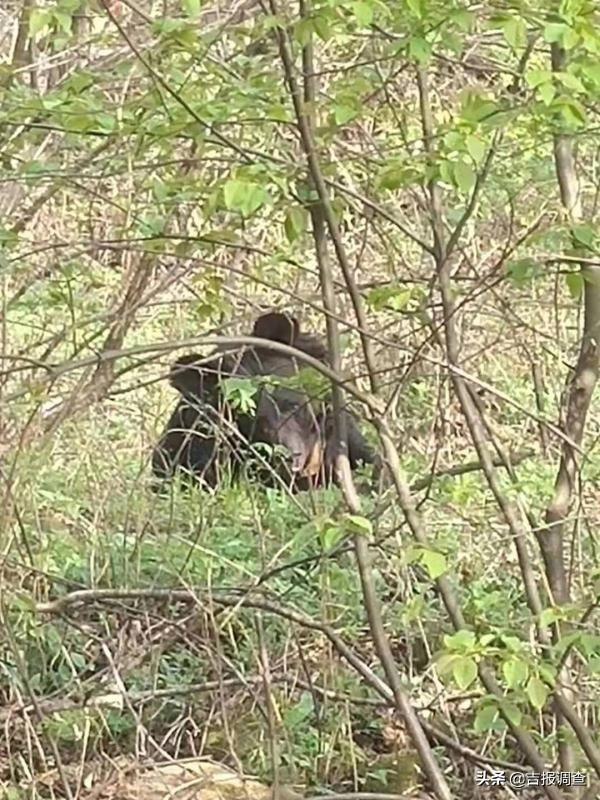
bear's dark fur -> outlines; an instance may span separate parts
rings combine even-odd
[[[280,479],[299,490],[325,485],[332,481],[335,452],[332,411],[329,403],[314,402],[298,384],[286,385],[303,367],[302,361],[267,347],[254,346],[243,348],[218,347],[208,359],[196,354],[185,355],[175,362],[170,372],[169,380],[181,397],[153,453],[152,466],[156,478],[169,478],[179,469],[213,487],[219,484],[220,469],[227,464],[236,471],[247,461],[255,444],[282,445],[289,457],[277,470]],[[255,320],[252,336],[289,345],[327,365],[327,351],[322,341],[312,334],[301,332],[297,319],[282,313],[271,312]],[[232,377],[262,380],[254,397],[254,411],[233,408],[225,401],[223,380]],[[359,430],[352,416],[346,412],[349,462],[353,469],[360,464],[377,463],[377,458]],[[263,469],[262,480],[272,482],[273,470],[271,466],[270,476]],[[271,460],[263,455],[259,460],[268,467]]]

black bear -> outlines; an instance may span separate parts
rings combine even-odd
[[[181,397],[153,453],[152,466],[156,478],[169,478],[179,469],[213,487],[219,483],[221,467],[226,465],[237,471],[253,453],[268,470],[261,471],[261,479],[269,484],[274,478],[298,490],[325,485],[333,479],[335,448],[331,405],[311,399],[296,377],[303,365],[292,356],[261,346],[243,348],[219,347],[208,358],[193,354],[180,357],[171,368],[169,380]],[[260,316],[254,323],[252,336],[289,345],[326,364],[328,359],[326,347],[315,335],[302,332],[297,319],[282,313],[273,312]],[[346,412],[349,462],[353,469],[360,464],[379,463],[376,456],[360,432],[352,416]],[[240,378],[259,382],[248,408],[233,407],[226,397],[226,379]],[[281,445],[287,453],[285,461],[274,470],[271,458],[254,445]]]

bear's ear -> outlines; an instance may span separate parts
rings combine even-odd
[[[299,323],[294,317],[285,313],[275,312],[270,312],[257,318],[254,324],[252,335],[261,338],[267,339],[292,346],[299,334]]]
[[[206,363],[206,358],[198,354],[190,354],[181,357],[173,364],[170,370],[169,379],[170,384],[182,394],[201,398],[216,385],[218,372],[211,363]]]

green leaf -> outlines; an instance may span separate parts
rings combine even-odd
[[[496,724],[499,718],[498,708],[494,705],[488,704],[482,707],[477,713],[474,722],[474,728],[477,733],[482,733],[498,729]]]
[[[562,618],[562,615],[558,609],[550,606],[544,609],[543,609],[539,616],[539,626],[542,628],[548,627],[550,625],[558,621]]]
[[[380,173],[378,180],[379,188],[387,190],[394,191],[405,185],[405,178],[404,171],[402,167],[397,168],[389,167]]]
[[[197,17],[201,9],[201,0],[181,0],[181,5],[183,13],[191,17]]]
[[[550,83],[544,83],[537,87],[536,94],[545,105],[548,106],[552,103],[556,95],[556,89],[553,83],[549,82]]]
[[[439,174],[442,180],[447,184],[454,185],[453,162],[446,160],[438,162],[438,166]]]
[[[344,536],[344,531],[342,527],[329,520],[320,531],[320,538],[323,549],[327,551],[332,550],[335,546]]]
[[[308,19],[302,19],[295,24],[293,31],[293,38],[303,47],[309,43],[313,30],[312,20]]]
[[[282,122],[290,122],[290,115],[288,109],[282,104],[278,103],[269,107],[268,111],[267,116],[277,121]]]
[[[371,3],[370,3],[365,0],[358,0],[358,2],[354,2],[351,7],[354,15],[361,26],[366,27],[370,26],[373,20],[374,14],[374,9]]]
[[[324,15],[320,15],[313,18],[313,23],[314,29],[317,35],[322,41],[327,42],[332,36],[331,26],[330,26],[329,21]]]
[[[58,24],[59,27],[64,33],[69,34],[72,28],[72,16],[61,11],[55,10],[54,9],[53,14],[54,18]]]
[[[505,662],[502,667],[503,673],[506,683],[509,688],[514,689],[525,682],[528,676],[529,669],[527,663],[517,658],[512,658]]]
[[[117,127],[117,121],[116,117],[107,113],[101,112],[96,115],[96,119],[97,129],[110,133],[114,132]]]
[[[59,0],[58,4],[61,9],[65,11],[70,13],[71,15],[75,12],[80,11],[83,5],[82,0]]]
[[[462,152],[464,148],[465,141],[463,135],[457,131],[451,129],[444,137],[443,141],[447,148],[452,151]]]
[[[600,84],[600,64],[595,62],[581,65],[581,70],[584,75],[593,83],[598,87]]]
[[[35,159],[30,161],[24,162],[21,166],[19,171],[25,175],[34,175],[42,173],[48,171],[48,163]]]
[[[474,681],[477,677],[477,664],[473,658],[465,657],[459,657],[454,661],[452,672],[454,679],[461,690],[466,690]]]
[[[512,652],[518,653],[523,651],[523,643],[518,637],[509,635],[501,635],[500,638],[506,649]]]
[[[424,14],[424,4],[423,0],[405,0],[408,7],[418,18],[422,18]]]
[[[563,633],[559,641],[557,641],[553,648],[554,654],[559,657],[563,656],[567,648],[574,646],[576,647],[580,639],[580,632],[576,631],[572,631],[569,633]]]
[[[518,708],[514,704],[509,702],[503,699],[500,703],[501,710],[511,724],[518,726],[521,721],[522,715]]]
[[[441,575],[447,570],[447,563],[444,555],[438,552],[424,549],[422,552],[420,560],[427,570],[431,579],[434,580]]]
[[[469,31],[472,27],[475,16],[473,12],[465,8],[457,8],[450,13],[450,20],[460,29],[464,31]]]
[[[509,17],[504,23],[502,27],[506,41],[515,51],[526,43],[526,27],[521,17]]]
[[[348,105],[340,104],[334,106],[334,114],[335,122],[339,125],[343,125],[358,115],[356,109]]]
[[[238,178],[234,178],[227,181],[223,189],[223,194],[225,206],[229,211],[239,211],[244,215],[248,216],[258,209],[265,203],[267,196],[266,191],[263,187],[251,182],[242,180]]]
[[[484,158],[486,150],[486,144],[478,137],[474,135],[469,135],[466,140],[466,144],[467,150],[477,165],[480,164]]]
[[[483,121],[497,111],[497,107],[495,103],[477,90],[470,88],[461,92],[461,116],[464,121],[471,123],[477,123]]]
[[[475,184],[476,174],[472,166],[468,163],[461,160],[454,163],[453,168],[455,183],[460,190],[464,193],[469,192]]]
[[[451,635],[446,635],[443,637],[445,646],[446,646],[453,650],[470,651],[475,645],[476,637],[474,632],[466,629],[462,629]]]
[[[544,707],[548,697],[549,691],[545,684],[538,678],[532,675],[527,685],[527,696],[535,709],[540,710]]]
[[[591,674],[596,675],[600,674],[600,657],[593,657],[588,660],[587,667]]]
[[[157,34],[169,35],[185,26],[187,22],[181,19],[177,19],[170,17],[164,17],[159,19],[155,19],[152,24],[153,31]]]
[[[280,383],[294,389],[302,391],[312,399],[316,401],[324,400],[330,391],[331,386],[328,378],[310,366],[308,367],[302,367],[299,372],[289,377],[280,379]]]
[[[83,94],[89,87],[94,85],[94,76],[87,72],[76,72],[70,77],[66,83],[65,88],[78,94]],[[52,98],[44,98],[47,100],[52,100]],[[46,107],[52,109],[52,105]],[[55,101],[54,106],[58,105]]]
[[[243,413],[249,413],[255,411],[256,407],[255,395],[258,393],[258,386],[251,381],[245,378],[230,377],[224,379],[220,382],[225,400],[234,408],[238,409]]]
[[[553,664],[548,664],[540,663],[538,666],[539,676],[547,685],[554,686],[556,679],[556,669]]]
[[[347,522],[350,523],[349,527],[356,533],[368,536],[372,535],[373,531],[373,527],[371,521],[364,517],[356,515],[346,515]]]
[[[430,57],[431,53],[431,46],[424,38],[418,37],[410,38],[408,51],[411,58],[418,63],[422,65],[426,64]]]
[[[393,310],[399,312],[406,311],[413,301],[418,300],[423,297],[418,288],[413,286],[403,289],[398,289],[389,295],[387,303],[388,307]]]
[[[314,712],[313,696],[308,692],[304,692],[300,695],[299,702],[287,706],[283,716],[284,722],[287,729],[303,727],[307,724],[307,720]]]
[[[96,123],[95,116],[86,114],[73,114],[67,118],[67,127],[70,131],[77,132],[87,132],[96,128]]]
[[[284,229],[287,240],[291,243],[300,237],[306,231],[307,215],[306,211],[304,208],[296,206],[288,211],[284,223]]]
[[[404,557],[406,564],[410,565],[419,561],[421,552],[421,548],[416,545],[409,545],[404,551]]]
[[[139,227],[143,236],[150,237],[160,236],[164,232],[166,225],[166,219],[158,214],[149,213],[139,218]]]
[[[369,308],[378,311],[388,308],[400,312],[405,311],[411,301],[416,296],[413,287],[408,287],[401,285],[376,286],[368,292],[365,299]]]
[[[49,25],[53,15],[49,9],[33,8],[29,16],[29,34],[32,39],[35,39],[36,35]]]
[[[14,247],[19,241],[19,237],[17,233],[10,229],[0,225],[0,246],[8,248],[9,247]],[[5,265],[0,265],[3,267]]]
[[[32,595],[19,592],[10,599],[10,605],[11,611],[25,611],[30,612],[35,611],[35,602]]]
[[[584,108],[576,99],[561,97],[560,109],[564,120],[570,126],[578,128],[586,124],[586,113]]]
[[[407,164],[400,160],[390,162],[384,166],[378,176],[377,181],[380,188],[387,190],[394,191],[417,181],[421,177],[418,171],[413,164]]]
[[[276,28],[285,28],[287,24],[287,20],[280,15],[266,14],[262,18],[262,24],[263,28],[267,31],[272,30]]]
[[[566,281],[570,294],[574,300],[579,300],[582,294],[584,282],[582,274],[579,272],[570,272],[566,274]]]
[[[454,663],[461,657],[456,654],[452,653],[443,653],[435,658],[435,665],[439,675],[443,678],[452,673]]]
[[[544,40],[548,43],[555,43],[560,41],[568,29],[567,25],[563,23],[549,23],[544,28],[543,35]]]
[[[465,37],[462,35],[451,31],[447,31],[444,36],[444,47],[457,55],[463,52],[465,48]]]
[[[593,634],[582,633],[579,638],[579,646],[581,651],[585,653],[586,657],[596,654],[600,649],[600,636]]]
[[[551,82],[553,77],[551,70],[530,70],[525,75],[525,79],[527,83],[531,88],[535,88],[545,83]]]
[[[562,84],[567,88],[577,92],[585,93],[585,88],[579,78],[572,74],[568,72],[558,72],[554,74]]]
[[[152,193],[155,198],[158,202],[162,202],[168,197],[169,193],[168,187],[166,185],[161,179],[156,176],[152,181]]]
[[[225,206],[230,212],[240,208],[244,200],[244,194],[246,190],[246,183],[234,179],[228,180],[223,189],[223,199],[225,203]]]
[[[578,45],[581,38],[578,31],[571,26],[569,26],[566,31],[562,39],[562,45],[564,49],[568,51],[571,50]]]
[[[530,282],[538,276],[539,272],[539,268],[536,262],[530,258],[524,258],[508,262],[505,267],[507,276],[516,286],[521,287]]]
[[[595,228],[588,224],[582,223],[573,226],[571,230],[573,236],[576,241],[587,249],[593,250],[596,233]]]
[[[186,49],[191,49],[197,46],[198,42],[198,35],[196,30],[192,26],[187,26],[176,32],[173,37],[176,42]]]

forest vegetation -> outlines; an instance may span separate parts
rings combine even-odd
[[[208,798],[185,763],[252,778],[239,795],[390,800],[515,798],[513,775],[526,775],[522,798],[600,797],[600,403],[596,389],[600,359],[600,7],[592,0],[397,0],[3,0],[0,17],[0,794],[4,798]],[[298,354],[303,391],[327,401],[336,483],[297,493],[252,474],[221,474],[213,486],[189,486],[177,475],[156,491],[151,455],[179,397],[168,379],[175,361],[189,352],[209,355],[215,346],[255,347],[254,321],[270,311],[289,314],[328,348],[327,363]],[[347,469],[344,407],[382,462]],[[257,382],[233,377],[223,390],[233,413],[256,412]],[[155,766],[140,785],[128,777]]]

